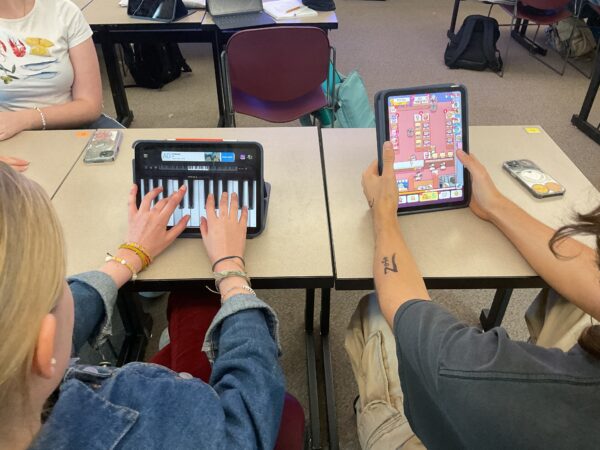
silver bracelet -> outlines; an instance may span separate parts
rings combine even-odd
[[[42,130],[46,130],[47,123],[45,114],[44,113],[40,108],[36,106],[36,107],[32,108],[38,112],[41,118],[42,124]]]

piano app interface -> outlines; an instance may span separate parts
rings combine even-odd
[[[463,176],[463,166],[456,157],[456,149],[462,149],[462,137],[461,96],[460,92],[435,93],[394,96],[388,98],[389,137],[395,152],[394,170],[399,194],[399,207],[419,206],[440,203],[457,202],[464,199]]]
[[[169,220],[168,226],[174,226],[185,215],[191,215],[187,227],[200,227],[200,217],[206,217],[206,202],[209,194],[215,195],[215,206],[219,208],[219,200],[224,192],[230,194],[237,193],[240,207],[239,216],[243,205],[248,207],[248,227],[257,227],[257,201],[260,197],[255,166],[256,154],[252,152],[238,151],[184,151],[170,150],[158,152],[143,152],[143,170],[145,175],[139,180],[141,197],[156,187],[163,187],[163,192],[157,197],[157,201],[175,192],[182,185],[186,186],[186,194]]]

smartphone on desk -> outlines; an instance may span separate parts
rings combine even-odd
[[[566,189],[557,181],[553,177],[546,173],[530,160],[526,159],[520,160],[512,160],[503,162],[503,169],[505,170],[528,190],[531,194],[537,198],[543,198],[563,195]]]
[[[116,159],[122,137],[122,130],[96,130],[90,139],[84,150],[84,163],[101,163],[114,161]]]

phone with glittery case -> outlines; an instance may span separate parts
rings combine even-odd
[[[84,150],[84,163],[101,163],[114,161],[116,159],[122,137],[122,130],[96,130],[90,139]]]
[[[519,160],[512,160],[503,162],[503,169],[505,170],[528,190],[531,194],[537,198],[543,198],[563,195],[565,192],[565,188],[551,176],[546,173],[530,160],[525,159]]]

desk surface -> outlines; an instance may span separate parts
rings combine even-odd
[[[336,29],[338,23],[335,11],[328,11],[326,12],[318,12],[317,16],[307,17],[302,17],[284,20],[276,21],[277,25],[314,25],[322,27]],[[206,26],[214,26],[214,22],[211,15],[207,13],[202,24]],[[264,0],[264,3],[271,1],[276,1],[274,0]]]
[[[153,25],[160,26],[165,24],[160,22],[141,19],[132,18],[127,15],[127,8],[119,6],[118,0],[89,0],[92,2],[83,9],[84,17],[91,27],[105,25]],[[195,24],[200,25],[205,17],[205,10],[193,10],[193,13],[172,24]],[[83,2],[88,0],[73,0],[76,2]]]
[[[36,181],[45,189],[49,196],[53,197],[69,172],[80,156],[91,135],[91,131],[57,131],[25,131],[10,139],[0,142],[0,155],[18,157],[29,161],[30,165],[25,175]]]
[[[546,133],[528,134],[522,126],[470,126],[470,150],[486,166],[498,189],[538,219],[552,227],[557,227],[567,222],[573,210],[587,211],[600,202],[600,194]],[[534,271],[496,227],[477,218],[468,208],[455,210],[404,216],[397,218],[423,275],[432,287],[458,287],[463,280],[463,287],[503,287],[503,283],[510,286],[541,284]],[[368,206],[363,196],[360,180],[362,172],[376,156],[375,129],[333,130],[323,130],[323,142],[336,274],[336,289],[367,288],[372,285],[372,259],[374,242]],[[536,200],[500,167],[504,160],[529,158],[567,187],[564,197]],[[583,239],[589,245],[594,246],[593,239]]]
[[[210,129],[136,129],[124,130],[124,139],[116,163],[103,165],[85,165],[80,159],[53,201],[64,228],[68,254],[68,274],[96,268],[101,264],[106,252],[114,250],[124,239],[127,227],[127,196],[132,180],[131,162],[133,157],[132,142],[139,139],[160,139],[182,137],[207,137],[259,141],[264,147],[264,178],[272,185],[266,228],[260,236],[247,242],[246,259],[250,277],[262,279],[266,287],[313,287],[333,285],[333,272],[318,139],[316,128],[295,128]],[[150,268],[140,274],[139,280],[190,280],[211,278],[210,266],[200,239],[186,239],[177,240]]]

